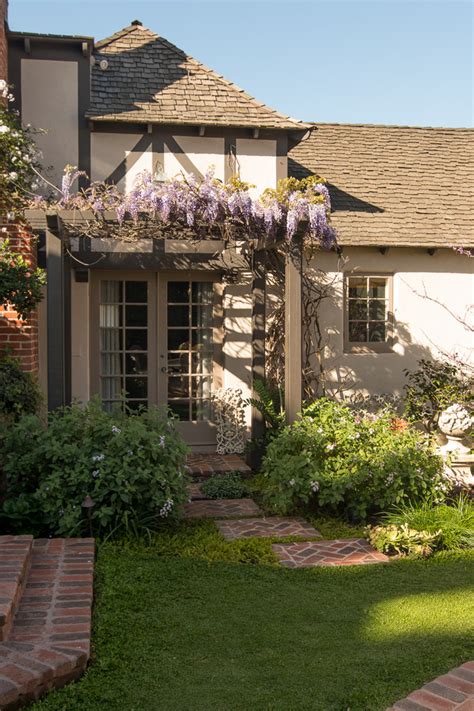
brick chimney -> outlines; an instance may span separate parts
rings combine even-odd
[[[6,33],[6,28],[8,8],[8,0],[0,0],[0,79],[7,80],[8,76],[7,63],[8,51]]]

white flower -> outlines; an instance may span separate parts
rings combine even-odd
[[[95,478],[96,478],[100,475],[100,471],[98,470],[94,470],[92,473],[92,477]]]
[[[19,175],[15,172],[13,171],[9,173],[9,178],[12,180],[17,180],[18,176]]]
[[[394,473],[390,473],[387,477],[386,479],[386,483],[389,485],[393,483],[395,478],[395,477]]]
[[[128,450],[127,453],[128,456],[133,456],[133,452],[132,450]]]
[[[317,431],[320,434],[324,433],[323,432],[323,428],[321,427],[319,427]]]
[[[172,499],[167,499],[164,504],[159,513],[160,517],[167,517],[172,508],[174,503]]]
[[[313,493],[315,493],[320,489],[319,484],[317,481],[314,481],[310,482],[310,488]]]
[[[103,461],[105,459],[105,455],[103,454],[97,454],[92,456],[92,461],[97,462]]]
[[[356,432],[355,437],[356,439],[360,438],[360,433],[358,432]]]
[[[295,479],[291,479],[289,482],[290,487],[291,486],[294,486],[295,484]]]
[[[121,429],[114,425],[113,425],[111,429],[112,433],[116,434],[120,434],[121,433]]]
[[[335,443],[329,443],[326,447],[326,451],[332,451],[335,447],[336,446]]]
[[[159,440],[159,446],[164,448],[165,446],[165,437],[164,435],[160,435]]]
[[[9,127],[5,125],[1,125],[0,128],[0,134],[5,134],[9,132],[10,130],[10,128]]]

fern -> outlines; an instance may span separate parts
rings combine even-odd
[[[246,404],[256,408],[262,415],[266,426],[267,434],[271,436],[275,435],[282,429],[285,424],[285,414],[283,406],[283,393],[281,389],[270,386],[261,380],[256,380],[254,384],[254,391],[258,397],[252,397],[246,400]]]

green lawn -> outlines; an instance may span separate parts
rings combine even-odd
[[[473,658],[474,560],[472,554],[444,555],[425,561],[401,561],[386,565],[334,569],[286,570],[270,565],[253,565],[160,554],[159,546],[152,550],[128,549],[107,545],[99,552],[93,664],[81,682],[54,693],[34,706],[35,710],[93,711],[101,709],[127,711],[228,711],[241,710],[382,711],[397,699],[451,667]]]

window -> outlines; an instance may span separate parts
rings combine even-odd
[[[359,275],[357,276],[346,276],[345,283],[345,342],[346,350],[355,351],[387,351],[391,349],[392,337],[392,277],[379,275]]]
[[[147,406],[148,402],[148,283],[143,281],[107,280],[100,283],[100,390],[104,408],[110,410],[118,405],[124,393],[128,406],[136,408],[141,405]]]
[[[169,281],[167,297],[167,336],[168,358],[168,405],[182,421],[198,421],[209,420],[211,416],[211,400],[213,365],[213,310],[214,294],[212,282],[178,281]]]

